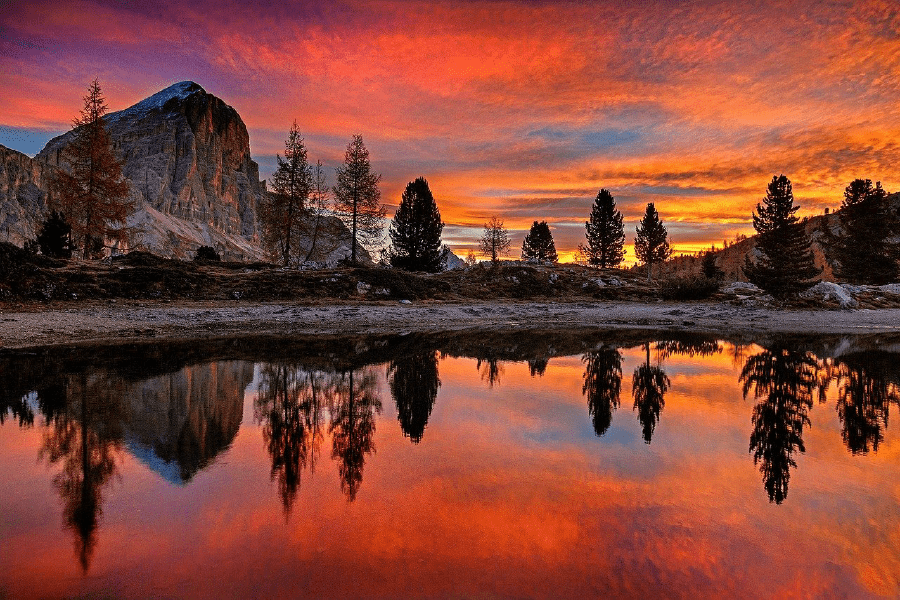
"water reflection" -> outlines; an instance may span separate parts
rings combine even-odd
[[[771,501],[781,504],[787,496],[791,469],[796,468],[795,453],[804,453],[803,428],[810,423],[809,412],[813,405],[813,395],[819,388],[819,363],[811,353],[781,348],[770,349],[765,350],[748,358],[740,375],[744,396],[752,389],[758,402],[753,410],[752,421],[753,427],[750,439],[750,450],[762,474],[765,488]]]
[[[646,353],[646,361],[634,371],[632,393],[634,400],[634,409],[638,411],[638,417],[642,427],[642,435],[645,443],[650,444],[661,411],[665,404],[665,393],[669,390],[670,380],[659,366],[650,364],[650,342],[646,342],[644,346]]]
[[[691,485],[725,488],[747,480],[752,485],[728,496],[797,519],[809,506],[801,496],[788,499],[789,486],[809,492],[810,483],[795,475],[815,473],[818,467],[798,460],[809,448],[817,453],[816,435],[829,439],[847,461],[892,451],[888,413],[900,403],[900,363],[897,354],[852,340],[718,340],[695,335],[637,332],[512,335],[404,337],[296,342],[291,347],[215,346],[199,357],[196,349],[159,350],[152,361],[138,351],[129,360],[99,360],[100,369],[82,356],[47,353],[33,357],[0,357],[0,425],[6,440],[31,433],[40,441],[30,452],[51,470],[56,536],[62,511],[66,546],[74,536],[77,568],[86,574],[119,539],[108,533],[117,490],[133,484],[134,465],[156,473],[151,483],[191,491],[231,466],[260,472],[258,488],[227,489],[222,503],[239,513],[243,496],[259,491],[272,505],[255,513],[254,528],[272,512],[288,533],[302,526],[293,510],[302,486],[318,500],[304,515],[382,518],[403,503],[419,512],[397,514],[398,521],[460,529],[457,510],[473,517],[463,529],[485,528],[471,533],[478,545],[511,520],[525,545],[555,548],[577,543],[584,522],[559,527],[560,542],[530,539],[527,532],[551,526],[560,506],[540,504],[547,498],[565,496],[579,480],[630,499],[650,488],[672,493],[670,480],[691,477]],[[632,372],[633,417],[613,419],[620,406],[624,372]],[[669,517],[646,506],[630,515],[643,531],[652,529]],[[665,410],[664,438],[657,436],[652,467],[641,461]],[[409,469],[409,459],[430,453],[437,470]],[[549,479],[565,481],[564,489],[552,493],[538,488]],[[376,561],[393,555],[365,537]],[[734,481],[707,467],[723,456],[722,468]],[[324,509],[331,492],[342,508]],[[674,495],[667,510],[675,511],[684,499]],[[852,490],[862,486],[854,474],[846,474]],[[243,423],[245,401],[256,419]],[[383,406],[382,397],[389,392],[393,402]],[[830,406],[813,412],[817,400]],[[390,540],[392,550],[408,541]],[[573,491],[569,502],[585,501]],[[669,467],[669,481],[657,476]],[[384,488],[392,476],[397,488]]]
[[[587,398],[589,413],[591,417],[594,430],[597,436],[603,436],[611,426],[613,411],[618,409],[622,375],[622,354],[617,348],[604,345],[598,349],[584,354],[581,361],[585,364],[584,381],[582,392]]]
[[[388,374],[391,393],[397,408],[399,422],[403,433],[414,443],[419,443],[424,435],[425,428],[434,406],[441,383],[438,372],[438,359],[436,351],[425,351],[398,358],[390,363]]]

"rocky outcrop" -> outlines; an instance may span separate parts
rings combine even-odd
[[[46,191],[48,187],[48,174],[50,170],[47,166],[19,152],[0,146],[0,240],[9,242],[22,247],[26,240],[34,239],[37,231],[45,218],[46,208]]]
[[[236,110],[191,81],[175,84],[124,110],[106,115],[105,120],[115,151],[123,163],[123,174],[130,184],[130,199],[136,207],[127,224],[134,233],[128,246],[172,258],[192,258],[198,246],[213,246],[225,260],[265,260],[266,252],[261,248],[258,211],[268,194],[265,183],[259,180],[258,164],[251,159],[248,132]],[[26,240],[33,239],[45,215],[49,173],[55,168],[67,168],[64,149],[73,140],[73,130],[51,140],[34,159],[0,146],[0,239],[22,246]],[[310,262],[332,266],[350,254],[350,233],[339,220],[326,216],[320,224]],[[298,241],[304,257],[313,243],[312,236]],[[312,223],[306,229],[315,230]]]

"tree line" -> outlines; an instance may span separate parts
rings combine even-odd
[[[259,209],[263,246],[284,266],[307,262],[314,254],[325,216],[336,215],[347,225],[351,239],[348,262],[357,265],[363,248],[373,250],[381,245],[386,215],[379,186],[382,176],[372,171],[368,151],[360,135],[354,135],[346,149],[343,164],[336,168],[336,184],[329,188],[321,160],[312,164],[295,120],[285,142],[284,155],[276,154],[277,167],[271,179],[272,191],[265,196]],[[79,115],[74,121],[73,141],[64,150],[63,161],[69,168],[54,170],[48,196],[49,214],[31,247],[51,256],[67,258],[78,248],[85,259],[102,254],[106,242],[124,243],[130,233],[125,222],[133,207],[128,197],[129,189],[103,120],[108,108],[96,78],[89,86]],[[822,236],[837,277],[853,284],[881,284],[896,281],[900,275],[900,219],[888,206],[886,190],[869,179],[856,179],[847,186],[838,219],[838,233],[827,227]],[[784,174],[773,177],[751,217],[758,236],[741,269],[748,280],[777,298],[791,297],[815,284],[823,271],[814,261],[811,240],[798,216],[790,180]],[[407,184],[389,228],[390,245],[383,253],[383,261],[405,270],[431,272],[440,271],[447,248],[441,245],[443,225],[437,203],[425,177],[419,177]],[[624,220],[609,189],[600,189],[584,227],[586,242],[578,245],[578,260],[601,269],[620,268],[625,256]],[[653,202],[648,204],[634,234],[635,258],[646,267],[648,281],[652,279],[653,267],[666,261],[673,254],[667,230]],[[522,243],[521,258],[528,262],[555,263],[559,259],[548,222],[535,220]],[[508,253],[512,242],[503,221],[494,215],[485,225],[478,246],[481,253],[495,263]],[[711,250],[703,255],[701,275],[713,281],[724,276]],[[466,260],[475,263],[474,252]]]

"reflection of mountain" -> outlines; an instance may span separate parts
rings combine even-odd
[[[177,484],[185,484],[199,471],[211,463],[217,455],[230,445],[237,433],[242,419],[244,391],[253,378],[253,364],[235,361],[212,363],[188,367],[176,372],[130,384],[124,395],[126,428],[126,437],[129,448],[136,457],[167,480]]]

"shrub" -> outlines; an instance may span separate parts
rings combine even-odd
[[[660,294],[664,299],[675,300],[696,300],[708,298],[718,291],[719,287],[719,280],[700,275],[696,276],[678,276],[672,277],[662,280],[660,288]]]
[[[206,245],[198,247],[195,255],[194,260],[200,262],[220,262],[221,258],[214,248]]]

